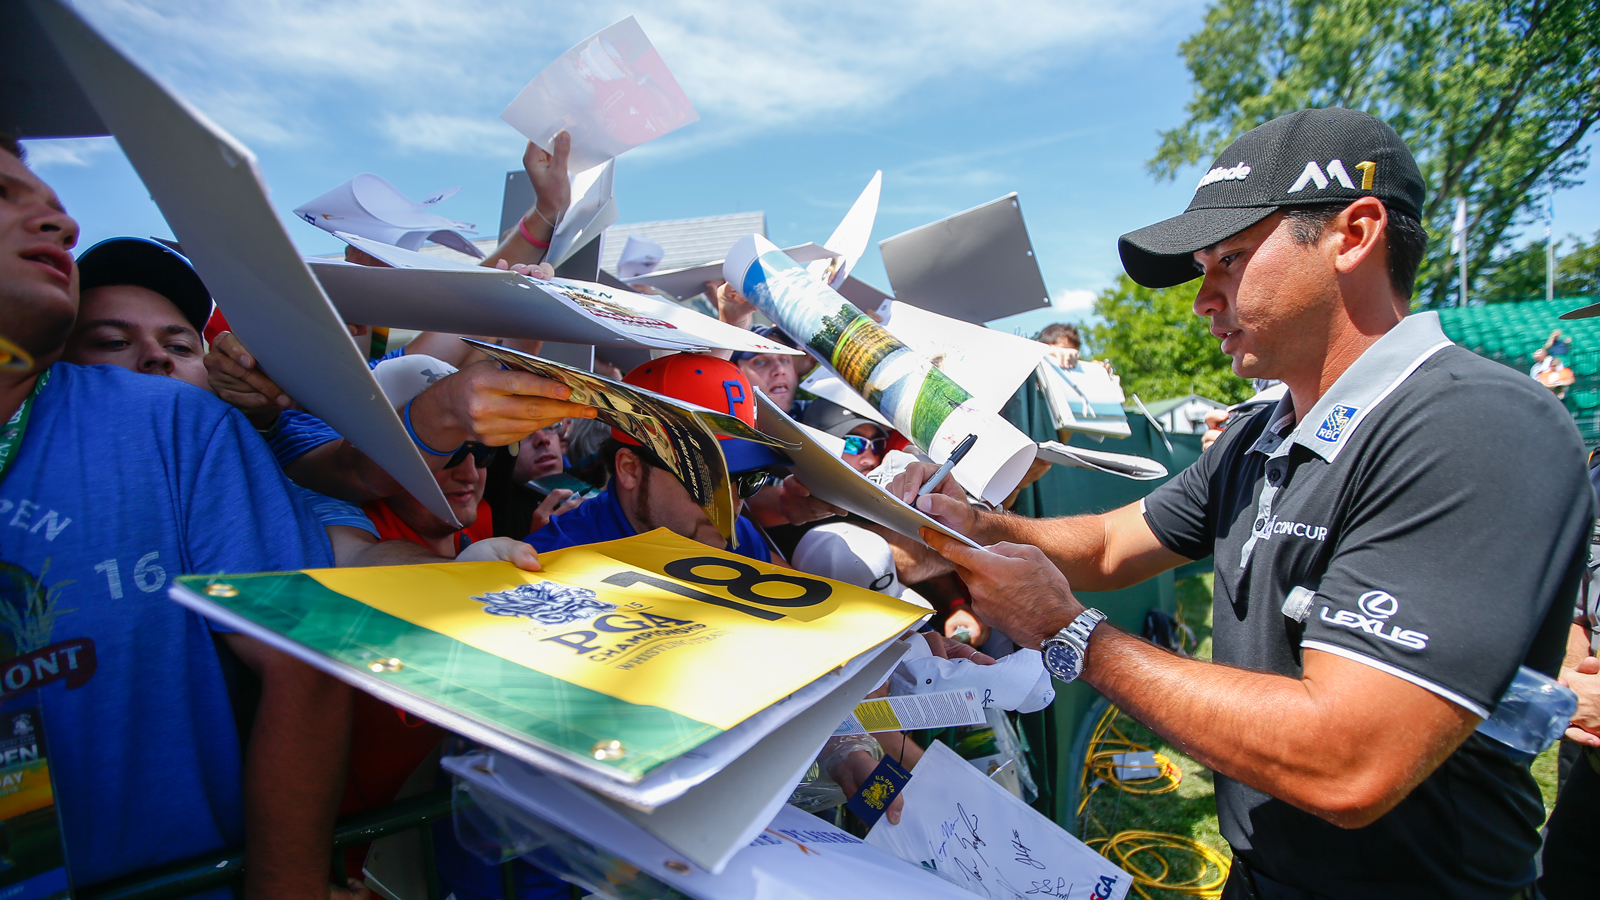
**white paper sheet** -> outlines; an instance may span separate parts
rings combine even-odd
[[[614,160],[608,160],[601,165],[573,175],[571,191],[572,203],[555,228],[544,260],[554,267],[560,266],[617,220],[620,215],[614,197]]]
[[[704,292],[706,281],[714,282],[723,280],[723,259],[702,265],[658,271],[634,277],[622,277],[623,281],[631,285],[647,285],[666,292],[679,300],[683,300]],[[828,248],[812,243],[808,243],[787,248],[783,251],[798,263],[809,263],[833,258],[836,254]]]
[[[1049,347],[1039,342],[934,313],[895,299],[889,303],[889,315],[883,326],[971,393],[981,409],[997,415],[1045,357]]]
[[[421,201],[413,201],[385,179],[370,173],[362,173],[295,209],[293,214],[328,233],[344,231],[411,250],[418,250],[425,241],[431,240],[473,257],[482,258],[484,254],[460,231],[476,233],[475,226],[436,214],[432,207],[458,192],[459,187],[437,192]]]
[[[814,496],[922,543],[918,529],[926,527],[975,548],[980,546],[965,536],[950,529],[891,494],[828,450],[828,436],[791,419],[757,389],[758,416],[756,425],[763,433],[791,444],[799,444],[800,450],[784,450],[794,463],[794,473]]]
[[[980,691],[960,690],[881,698],[858,703],[848,718],[835,729],[835,735],[908,731],[982,724],[987,721]]]
[[[922,757],[902,793],[904,808],[898,826],[883,816],[868,834],[867,842],[906,861],[934,871],[945,880],[981,897],[1022,898],[1032,895],[1071,900],[1123,900],[1132,885],[1132,877],[984,775],[943,744],[934,743]]]
[[[563,278],[540,282],[512,272],[433,257],[341,233],[341,238],[377,257],[394,268],[357,266],[334,260],[309,260],[314,273],[345,319],[363,324],[424,331],[557,341],[565,343],[652,347],[673,350],[723,349],[798,355],[798,351],[656,297]]]
[[[66,8],[53,0],[32,0],[32,7],[98,112],[110,128],[235,332],[264,369],[284,390],[355,445],[443,521],[457,523],[434,477],[386,399],[339,316],[296,251],[272,205],[251,151],[156,83]]]
[[[1123,406],[1125,396],[1120,386],[1102,366],[1081,361],[1071,369],[1064,371],[1047,358],[1039,362],[1035,372],[1036,380],[1045,396],[1056,429],[1125,438],[1131,433]]]
[[[783,805],[751,842],[736,853],[719,875],[683,859],[671,846],[630,823],[580,789],[556,777],[533,770],[497,770],[489,753],[446,758],[444,766],[460,778],[475,799],[538,833],[559,833],[581,841],[581,868],[606,872],[611,884],[634,895],[656,896],[653,886],[628,880],[634,867],[640,874],[696,900],[838,900],[842,889],[861,899],[915,897],[921,900],[968,900],[966,893],[796,808]]]
[[[568,171],[579,172],[592,168],[628,150],[700,119],[697,112],[633,16],[605,28],[568,50],[537,75],[502,112],[501,118],[548,152],[556,135],[565,129],[572,136]]]
[[[1085,449],[1052,441],[1039,443],[1037,458],[1059,465],[1089,469],[1136,480],[1152,480],[1166,477],[1169,473],[1168,468],[1157,461],[1138,456]]]
[[[851,271],[864,254],[869,244],[880,196],[882,173],[879,169],[824,245],[840,255],[832,260],[820,260],[808,264],[808,271],[838,291],[845,284]]]

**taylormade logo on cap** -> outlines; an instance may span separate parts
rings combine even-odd
[[[1208,185],[1221,181],[1227,181],[1231,180],[1242,181],[1246,179],[1250,173],[1251,167],[1242,162],[1232,167],[1219,167],[1211,169],[1200,180],[1196,187],[1196,191]]]

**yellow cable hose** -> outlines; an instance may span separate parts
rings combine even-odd
[[[1188,837],[1142,830],[1124,830],[1108,837],[1089,839],[1086,843],[1130,873],[1134,879],[1133,890],[1146,900],[1154,900],[1145,888],[1156,888],[1173,893],[1213,900],[1219,898],[1229,870],[1230,860],[1215,850]],[[1095,791],[1107,783],[1128,794],[1151,795],[1176,791],[1183,775],[1180,770],[1166,755],[1154,753],[1161,774],[1147,778],[1123,780],[1117,777],[1114,755],[1150,751],[1150,747],[1132,741],[1116,724],[1121,711],[1111,705],[1094,727],[1086,752],[1086,760],[1080,782],[1080,802],[1077,813],[1082,818]],[[1087,817],[1102,832],[1110,832],[1091,812]],[[1194,873],[1178,880],[1174,870]],[[1183,864],[1173,865],[1181,857],[1188,857]]]

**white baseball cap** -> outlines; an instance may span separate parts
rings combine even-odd
[[[407,354],[380,362],[374,369],[373,373],[388,401],[397,409],[403,406],[433,383],[457,371],[455,367],[437,358],[421,354]]]
[[[930,609],[932,605],[914,591],[904,586],[898,578],[890,545],[882,536],[859,526],[846,523],[829,523],[812,528],[802,537],[790,560],[798,570],[869,589]]]
[[[462,232],[476,233],[475,225],[446,218],[432,212],[433,206],[458,192],[459,187],[438,192],[419,202],[411,200],[393,185],[375,174],[362,173],[293,210],[298,217],[330,233],[345,232],[417,252],[425,241],[432,241],[480,259],[485,255]]]

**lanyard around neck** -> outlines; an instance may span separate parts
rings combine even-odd
[[[34,387],[16,411],[0,430],[0,481],[4,478],[16,458],[18,450],[28,424],[34,401],[45,387],[50,377],[50,371],[46,370],[39,375]]]

